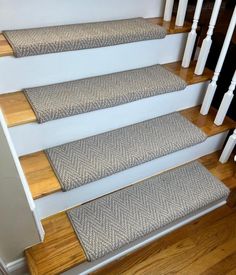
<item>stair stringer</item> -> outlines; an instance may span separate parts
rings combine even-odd
[[[28,154],[46,149],[80,139],[119,128],[129,125],[184,109],[197,106],[201,104],[208,81],[190,85],[188,85],[185,90],[159,95],[110,108],[104,109],[53,121],[42,124],[34,123],[30,123],[10,128],[10,133],[14,143],[17,152],[19,156]]]
[[[17,91],[26,88],[40,86],[57,83],[117,72],[149,66],[156,64],[162,64],[180,61],[183,55],[185,45],[187,37],[187,33],[179,33],[177,34],[169,34],[163,39],[143,41],[107,47],[65,52],[18,58],[10,56],[0,58],[0,94]]]
[[[35,200],[35,202],[39,215],[41,219],[84,203],[102,196],[133,184],[139,181],[170,169],[184,164],[197,159],[205,155],[212,153],[221,149],[228,134],[228,131],[223,132],[207,138],[204,142],[159,158],[131,168],[121,172],[112,175],[91,183],[69,191],[65,192],[60,191],[44,197]]]

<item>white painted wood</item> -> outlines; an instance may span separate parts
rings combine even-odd
[[[230,22],[222,48],[219,57],[215,70],[214,75],[211,82],[208,86],[205,98],[204,99],[201,109],[201,114],[206,115],[209,111],[212,102],[217,86],[217,81],[223,65],[229,46],[235,27],[236,23],[236,5]]]
[[[229,138],[220,157],[219,161],[222,163],[226,163],[228,160],[236,144],[236,128],[233,133]]]
[[[184,22],[186,14],[188,2],[188,0],[179,0],[178,10],[177,12],[175,24],[177,26],[183,26],[184,24]]]
[[[176,111],[200,105],[203,99],[205,90],[208,82],[205,82],[187,86],[185,90],[153,97],[147,98],[126,104],[105,109],[86,113],[79,115],[57,120],[42,124],[34,123],[27,124],[10,128],[10,133],[14,143],[17,152],[19,156],[46,149],[58,145],[67,143],[71,141],[83,138],[122,127]]]
[[[195,70],[195,74],[200,75],[203,73],[207,59],[207,58],[209,54],[212,42],[212,36],[213,32],[217,19],[219,13],[222,0],[215,0],[214,8],[213,9],[206,38],[203,41],[200,52],[198,60],[196,66]]]
[[[26,261],[24,257],[23,257],[21,258],[20,258],[15,261],[11,262],[7,264],[7,269],[10,275],[29,275],[29,274]]]
[[[234,92],[236,85],[236,69],[232,79],[231,84],[229,87],[229,89],[225,94],[222,101],[216,116],[214,123],[219,126],[220,124],[221,126],[224,120],[231,103],[234,96],[233,92]]]
[[[0,256],[5,263],[10,262],[15,260],[22,256],[24,249],[29,246],[41,241],[44,233],[39,218],[35,213],[35,205],[18,158],[11,140],[2,112],[0,110],[0,183],[0,215],[1,219],[0,234],[1,243],[0,248]]]
[[[5,275],[9,275],[7,268],[5,264],[1,258],[0,259],[0,274]]]
[[[189,67],[191,59],[193,52],[194,46],[196,41],[197,33],[196,31],[197,29],[200,16],[203,3],[203,0],[198,0],[197,3],[194,15],[192,27],[190,32],[189,32],[187,41],[183,58],[182,63],[182,67],[187,68]]]
[[[172,14],[173,10],[174,0],[166,0],[166,2],[164,12],[164,18],[163,16],[164,21],[171,21]]]
[[[206,207],[199,210],[175,222],[171,223],[167,226],[144,237],[137,240],[137,241],[133,242],[114,252],[98,260],[91,262],[87,262],[73,268],[63,273],[62,275],[78,275],[76,274],[83,275],[90,274],[95,271],[116,260],[138,249],[143,247],[160,238],[189,223],[205,215],[226,204],[226,198],[215,202],[211,204]]]
[[[184,47],[186,43],[187,35],[186,33],[167,35],[165,39],[145,41],[108,47],[84,50],[51,54],[21,58],[5,57],[0,57],[0,93],[13,92],[24,88],[50,84],[94,76],[143,67],[155,64],[169,63],[181,60],[183,55]]]
[[[224,132],[214,136],[207,138],[204,142],[176,152],[142,164],[112,175],[91,183],[72,190],[67,192],[59,192],[40,198],[35,201],[40,217],[43,218],[65,210],[75,206],[97,198],[125,187],[133,184],[143,179],[154,175],[186,163],[221,149],[227,136],[228,132]]]
[[[163,15],[164,1],[160,0],[85,0],[42,0],[38,1],[34,0],[0,0],[0,31],[8,29],[14,29],[38,27],[57,25],[90,22],[113,20],[137,17],[159,17]]]

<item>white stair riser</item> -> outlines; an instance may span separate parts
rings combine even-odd
[[[92,262],[86,262],[67,271],[61,274],[64,275],[83,275],[90,274],[98,269],[103,267],[108,264],[128,254],[149,244],[158,239],[191,222],[205,215],[226,204],[226,198],[218,201],[211,204],[206,207],[183,218],[175,222],[170,223],[169,225],[146,236],[137,240],[137,241],[131,243],[120,249],[119,249],[100,259]]]
[[[148,98],[114,107],[87,113],[53,121],[42,124],[34,123],[30,123],[10,128],[10,133],[14,143],[18,155],[20,156],[39,151],[55,146],[67,143],[76,140],[126,126],[152,118],[195,106],[197,106],[201,104],[207,84],[206,82],[196,84],[187,86],[185,90],[181,91]]]
[[[0,94],[10,92],[14,92],[26,88],[79,79],[94,76],[107,74],[115,72],[122,71],[158,64],[169,63],[181,60],[183,53],[187,35],[186,33],[168,35],[163,39],[138,42],[107,47],[59,53],[20,58],[10,57],[0,57]]]
[[[67,192],[58,192],[36,200],[35,202],[39,215],[41,219],[89,201],[133,184],[143,179],[186,163],[221,149],[229,131],[227,131],[208,138],[203,143],[187,148],[157,159],[112,175],[91,183]]]
[[[8,29],[15,29],[37,27],[56,25],[80,23],[112,20],[136,17],[161,17],[163,13],[164,0],[85,0],[49,0],[51,1],[45,0],[36,1],[28,0],[0,0],[0,12],[0,31]]]

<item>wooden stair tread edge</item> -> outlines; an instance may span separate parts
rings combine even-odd
[[[167,34],[172,34],[189,32],[191,29],[191,23],[187,22],[185,22],[183,27],[179,27],[175,26],[175,18],[172,18],[171,22],[168,22],[164,21],[162,17],[157,17],[153,18],[145,18],[148,22],[159,25],[163,27],[167,30]],[[5,37],[1,32],[0,35],[0,57],[10,56],[14,56],[14,54],[13,50],[11,46]]]
[[[17,92],[4,94],[0,95],[0,107],[2,110],[7,123],[8,127],[12,127],[34,122],[38,122],[34,111],[23,92],[19,91]],[[212,76],[213,72],[206,68],[202,76],[198,76],[194,75],[195,63],[196,62],[192,62],[189,68],[185,69],[181,67],[181,62],[175,62],[173,63],[165,64],[164,67],[181,78],[188,83],[188,85],[194,84],[210,80]]]
[[[56,192],[61,191],[61,186],[58,179],[55,174],[47,157],[43,151],[35,153],[21,157],[20,156],[20,161],[27,180],[34,200],[42,197]],[[213,124],[215,116],[215,110],[211,107],[210,113],[206,116],[199,115],[200,107],[195,107],[183,111],[180,113],[184,116],[190,121],[200,128],[209,136],[215,135],[235,127],[235,122],[228,118],[227,118],[222,126],[217,126]]]
[[[52,216],[43,220],[42,223],[45,230],[45,238],[44,242],[27,249],[25,252],[28,264],[32,274],[54,274],[65,271],[75,266],[87,261],[84,251],[68,218],[66,212],[62,212]],[[218,160],[220,152],[216,152],[198,159],[210,172],[221,180],[231,189],[236,188],[236,181],[234,186],[228,185],[230,177],[234,175],[234,161],[232,156],[227,164],[223,164],[219,163]],[[192,222],[196,225],[200,223]],[[62,250],[66,253],[61,253]],[[203,220],[208,218],[206,216]]]
[[[43,242],[34,246],[30,248],[26,249],[25,253],[27,261],[31,274],[57,274],[65,271],[73,267],[86,261],[86,257],[83,249],[65,212],[60,213],[52,216],[41,221],[45,231],[45,238]]]

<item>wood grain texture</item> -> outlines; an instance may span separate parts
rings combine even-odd
[[[225,274],[224,271],[230,272],[236,267],[236,263],[234,262],[236,250],[236,211],[226,206],[224,206],[201,218],[181,228],[120,260],[109,265],[95,274],[193,274],[215,274],[211,272],[221,271],[224,273],[214,273],[217,274]],[[46,233],[46,237],[44,242],[26,250],[26,255],[31,274],[37,275],[44,274],[57,274],[66,270],[87,260],[82,248],[65,213],[64,212],[43,220],[43,225]],[[220,152],[217,152],[203,157],[199,160],[206,168],[231,188],[236,188],[236,181],[233,185],[229,179],[235,175],[235,165],[232,157],[227,164],[220,164],[218,160]],[[202,273],[188,273],[190,270],[195,270]],[[203,268],[202,266],[203,261],[205,263]]]
[[[27,260],[28,266],[30,270],[31,274],[38,275],[45,275],[58,274],[74,266],[86,261],[86,257],[83,250],[77,237],[65,212],[63,212],[46,219],[42,221],[43,226],[45,231],[45,238],[44,242],[34,246],[26,250],[25,253]]]
[[[61,190],[61,186],[44,152],[38,152],[20,158],[21,163],[33,197],[35,199],[39,198],[52,193],[57,192]],[[203,116],[199,114],[199,107],[194,107],[181,112],[188,120],[192,122],[201,129],[209,136],[211,136],[233,128],[235,127],[235,122],[227,118],[222,126],[215,126],[213,123],[215,115],[215,110],[211,108],[209,115]]]
[[[183,27],[178,27],[174,25],[175,21],[175,17],[174,19],[173,17],[171,22],[166,22],[161,18],[147,18],[146,20],[151,23],[156,24],[162,26],[166,29],[168,34],[182,33],[189,32],[191,28],[191,24],[187,22],[185,23]],[[7,56],[13,56],[13,50],[12,48],[2,33],[0,33],[0,57]]]
[[[206,68],[204,70],[203,74],[199,76],[199,75],[194,74],[196,63],[194,60],[190,65],[189,68],[182,68],[181,66],[181,62],[175,62],[162,65],[167,69],[181,78],[189,85],[190,85],[203,82],[206,81],[208,81],[212,79],[213,73],[210,69]]]
[[[13,50],[9,43],[8,43],[6,39],[3,35],[3,34],[0,33],[0,57],[7,56],[13,56]]]
[[[0,107],[3,111],[8,127],[11,127],[37,121],[35,114],[23,92],[16,92],[12,93],[0,95]],[[190,85],[206,81],[211,79],[212,73],[213,72],[208,69],[205,70],[203,76],[198,76],[194,75],[195,63],[192,63],[190,67],[186,69],[181,68],[181,62],[174,62],[176,63],[171,63],[164,65],[170,71],[179,76]]]
[[[23,92],[14,92],[16,93],[12,93],[0,95],[0,107],[2,110],[7,123],[8,127],[11,127],[27,123],[34,122],[36,121],[36,117],[34,112],[29,103]]]

